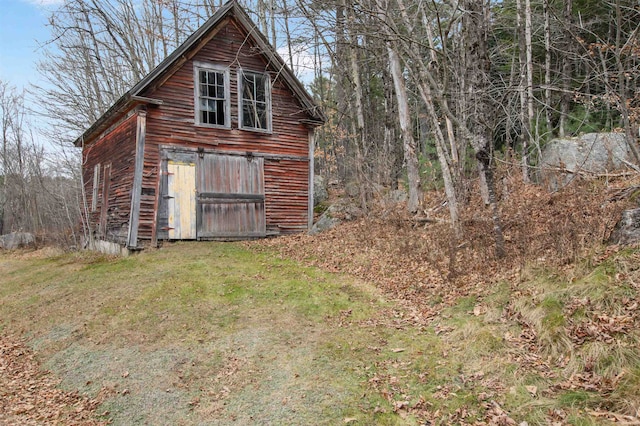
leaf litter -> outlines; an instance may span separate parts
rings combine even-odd
[[[91,398],[81,395],[77,392],[69,392],[59,389],[60,380],[49,372],[42,369],[34,354],[22,339],[2,333],[0,337],[0,423],[6,425],[31,425],[54,424],[95,426],[108,424],[104,421],[96,420],[99,415],[97,408],[106,396],[106,392],[100,392],[96,398]]]
[[[490,212],[473,195],[461,212],[464,240],[455,241],[442,205],[444,195],[436,192],[427,195],[422,214],[434,220],[419,220],[407,214],[401,204],[377,208],[369,215],[350,221],[317,235],[296,235],[249,243],[253,247],[266,247],[277,250],[282,257],[293,259],[334,272],[351,274],[373,284],[405,309],[405,318],[423,327],[432,327],[436,335],[446,339],[456,328],[448,323],[446,313],[467,297],[477,301],[466,313],[481,320],[487,319],[491,297],[498,283],[508,283],[509,297],[498,316],[497,323],[521,330],[517,335],[506,332],[504,338],[508,361],[515,363],[522,375],[533,374],[547,382],[544,387],[527,384],[524,389],[531,399],[557,398],[564,392],[585,391],[598,396],[599,401],[586,410],[594,419],[615,423],[640,424],[640,397],[621,403],[615,403],[615,393],[627,371],[596,372],[588,359],[575,368],[575,359],[585,357],[586,345],[592,342],[602,343],[615,352],[615,345],[632,346],[631,365],[640,366],[640,335],[639,284],[640,255],[636,251],[622,266],[630,271],[616,273],[607,283],[613,288],[631,287],[627,294],[606,302],[572,294],[562,300],[559,315],[563,321],[556,336],[546,336],[544,326],[552,318],[549,313],[538,323],[523,316],[514,300],[537,299],[538,306],[544,306],[543,291],[527,284],[531,271],[558,271],[557,281],[574,281],[586,258],[591,269],[617,260],[624,248],[603,245],[624,208],[634,207],[635,203],[620,195],[629,187],[637,186],[638,178],[603,181],[579,180],[559,191],[549,192],[542,187],[524,184],[507,170],[500,170],[500,207],[508,256],[502,259],[494,257]],[[517,424],[503,405],[489,395],[498,396],[504,392],[502,380],[495,381],[478,394],[484,413],[471,412],[466,407],[447,413],[435,411],[428,401],[411,405],[402,400],[401,386],[391,377],[374,376],[368,383],[391,402],[396,412],[409,412],[428,422],[504,425]],[[550,408],[544,421],[550,424],[567,424],[569,415],[561,408]],[[445,398],[454,390],[444,387],[433,393],[432,398]],[[562,335],[567,337],[566,347],[561,346]],[[562,352],[554,358],[548,355],[554,351]]]
[[[537,187],[525,185],[503,171],[500,203],[509,257],[499,260],[493,256],[490,219],[478,200],[472,200],[462,212],[465,239],[453,242],[443,211],[428,206],[441,206],[442,194],[431,193],[425,201],[425,215],[440,216],[438,221],[424,223],[406,215],[401,206],[389,207],[316,236],[300,235],[249,243],[249,247],[259,250],[263,247],[279,251],[282,257],[294,259],[332,271],[351,274],[375,284],[385,295],[401,304],[402,309],[391,309],[360,323],[362,327],[386,326],[400,330],[408,326],[430,327],[440,339],[454,339],[458,331],[448,312],[466,298],[476,300],[464,313],[481,320],[488,317],[492,305],[488,300],[497,282],[508,282],[510,297],[497,319],[499,324],[516,324],[518,332],[510,327],[501,338],[507,346],[507,358],[518,365],[520,374],[533,374],[548,381],[541,386],[526,383],[523,390],[532,398],[555,397],[564,392],[586,391],[598,395],[603,401],[584,410],[595,420],[638,425],[640,403],[636,400],[627,405],[626,413],[619,411],[625,404],[615,403],[615,395],[627,372],[608,374],[586,361],[581,368],[571,368],[572,357],[589,345],[633,345],[638,340],[625,341],[625,336],[636,335],[640,324],[638,310],[638,290],[640,255],[637,251],[622,265],[622,271],[610,278],[610,285],[625,284],[633,290],[607,303],[585,297],[571,296],[563,302],[562,313],[566,319],[560,328],[572,345],[563,356],[549,357],[537,323],[522,315],[513,300],[519,298],[537,298],[541,291],[524,285],[528,269],[552,269],[562,272],[570,283],[580,257],[589,256],[592,267],[616,261],[620,247],[599,248],[622,209],[630,205],[618,196],[630,182],[616,182],[594,189],[594,183],[576,184],[559,193],[549,193]],[[24,341],[7,334],[0,334],[0,422],[4,424],[56,424],[101,425],[99,406],[110,390],[101,390],[95,399],[59,389],[59,380],[41,367]],[[408,366],[390,361],[370,377],[367,384],[390,403],[391,410],[403,418],[411,414],[427,424],[475,424],[504,425],[517,424],[502,397],[508,392],[503,381],[484,372],[463,373],[454,381],[437,387],[428,398],[411,399],[404,382],[411,373]],[[446,411],[432,401],[449,400],[469,386],[477,387],[477,403]],[[569,410],[562,407],[549,407],[544,420],[547,424],[568,424]],[[337,327],[353,323],[348,309],[339,315]],[[229,358],[228,371],[233,372],[240,359]],[[450,347],[442,353],[443,358],[456,356]],[[221,386],[218,397],[223,401],[228,387]],[[391,353],[402,354],[405,347],[390,348]],[[355,417],[344,417],[344,424],[355,423]],[[198,406],[201,400],[193,398],[188,405]],[[369,350],[380,351],[380,345],[372,345]],[[129,371],[122,371],[121,378],[129,377]],[[378,406],[373,411],[385,412],[385,408]]]

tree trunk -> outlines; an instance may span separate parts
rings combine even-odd
[[[551,94],[551,38],[550,21],[549,0],[543,0],[544,27],[545,49],[545,89],[544,93],[545,107],[545,113],[546,125],[548,134],[553,134],[553,126],[551,116],[552,107]]]
[[[402,134],[405,161],[407,169],[409,196],[407,206],[408,211],[412,213],[417,213],[420,201],[420,179],[417,154],[416,153],[416,143],[413,135],[406,90],[399,55],[391,45],[391,42],[387,41],[387,48],[390,68],[394,84],[397,102],[399,123]]]
[[[564,24],[566,27],[564,31],[564,50],[562,57],[562,87],[559,124],[558,133],[561,138],[565,138],[567,122],[570,109],[571,97],[570,91],[571,89],[571,78],[572,68],[571,59],[572,45],[574,42],[571,31],[573,21],[572,16],[572,0],[565,0],[563,14]]]
[[[480,172],[484,177],[486,183],[490,208],[491,208],[497,257],[501,258],[505,255],[504,240],[501,222],[495,194],[495,184],[493,172],[491,141],[493,137],[490,122],[492,112],[489,107],[489,82],[490,60],[488,52],[488,31],[489,21],[488,6],[485,1],[469,0],[463,0],[464,13],[463,22],[466,58],[465,65],[467,72],[466,78],[469,89],[469,105],[474,105],[470,115],[469,127],[462,130],[471,131],[468,136],[480,166]]]
[[[520,123],[521,162],[523,182],[529,182],[529,160],[528,158],[530,135],[527,122],[527,107],[528,103],[527,94],[527,83],[528,78],[526,31],[525,26],[523,23],[525,13],[522,4],[522,0],[517,0],[516,4],[517,10],[517,29],[519,49],[519,65],[520,75],[518,88],[520,103],[520,111],[519,109]],[[487,196],[487,203],[489,201]]]
[[[526,55],[527,107],[527,126],[528,146],[531,147],[534,142],[534,108],[533,103],[534,99],[533,92],[533,70],[532,47],[532,38],[531,7],[530,0],[525,0],[525,33]],[[529,182],[529,154],[527,151],[526,156],[523,156],[523,182]]]
[[[369,194],[369,184],[364,170],[365,162],[364,152],[365,142],[365,124],[364,111],[362,99],[363,94],[357,50],[357,39],[353,33],[353,29],[346,25],[345,30],[347,38],[347,44],[349,64],[349,71],[353,87],[354,101],[353,109],[356,116],[353,126],[356,151],[356,161],[355,165],[357,182],[359,189],[359,196],[362,210],[368,210]],[[343,5],[347,14],[347,23],[353,20],[348,17],[354,12],[343,1]]]

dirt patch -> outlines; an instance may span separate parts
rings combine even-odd
[[[54,424],[77,425],[103,425],[108,423],[96,420],[97,416],[96,411],[104,396],[101,392],[97,398],[90,398],[80,395],[76,392],[66,392],[58,388],[60,381],[53,376],[50,372],[43,370],[35,358],[34,353],[27,347],[23,341],[12,336],[0,334],[0,422],[4,425],[37,425]]]

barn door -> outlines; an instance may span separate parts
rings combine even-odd
[[[204,154],[200,160],[198,175],[198,238],[243,238],[260,237],[266,235],[265,204],[263,158],[212,154]]]
[[[169,160],[167,164],[167,199],[168,221],[168,238],[178,240],[194,239],[197,237],[196,230],[196,167],[194,163],[190,162],[181,162]]]

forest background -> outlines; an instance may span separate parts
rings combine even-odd
[[[627,165],[635,173],[640,162],[637,143],[640,94],[638,87],[640,44],[638,33],[640,6],[633,0],[585,0],[425,1],[387,0],[347,1],[258,0],[241,2],[270,42],[307,83],[308,88],[330,119],[316,134],[316,172],[338,187],[349,186],[361,213],[374,212],[380,192],[400,188],[408,192],[407,213],[425,213],[424,191],[435,190],[445,195],[453,241],[463,237],[460,210],[468,207],[491,212],[493,243],[498,258],[505,253],[495,170],[503,167],[519,175],[525,185],[538,178],[539,154],[551,138],[614,130],[625,133],[634,161]],[[0,112],[3,150],[0,154],[0,234],[16,231],[34,232],[42,241],[78,246],[82,239],[82,199],[79,152],[70,143],[131,87],[179,45],[221,5],[217,0],[68,0],[52,10],[48,20],[52,39],[43,41],[38,68],[45,83],[19,92],[7,82],[0,82]],[[57,148],[48,150],[39,142],[44,138]],[[479,192],[482,202],[473,201]]]
[[[283,272],[269,263],[281,257],[360,277],[403,306],[408,315],[381,310],[379,320],[353,323],[366,330],[380,322],[413,340],[400,323],[418,323],[420,336],[434,335],[440,346],[422,371],[425,344],[388,346],[394,356],[406,356],[407,363],[390,362],[365,338],[366,356],[365,388],[386,401],[388,414],[459,424],[517,424],[513,418],[536,424],[637,424],[640,413],[640,331],[638,250],[604,245],[623,209],[637,205],[640,183],[637,137],[640,108],[640,4],[635,0],[413,0],[316,0],[254,0],[241,2],[266,37],[304,82],[329,119],[316,135],[315,172],[330,184],[330,203],[343,194],[349,203],[342,216],[362,217],[316,236],[300,235],[247,243],[250,268],[264,268],[259,274],[240,271],[239,289],[272,274],[280,285]],[[38,244],[80,248],[84,237],[80,151],[70,143],[220,7],[219,0],[67,0],[52,8],[49,18],[50,40],[42,40],[39,67],[43,83],[21,90],[0,81],[0,234],[23,230],[37,235]],[[224,274],[206,275],[206,285],[199,286],[199,271],[216,270],[232,256],[211,256],[211,250],[238,251],[237,245],[203,245],[174,245],[123,260],[73,252],[38,260],[36,253],[6,253],[6,274],[4,310],[13,323],[5,330],[34,330],[33,312],[43,316],[41,335],[52,336],[51,351],[61,348],[60,333],[50,333],[48,326],[73,312],[74,320],[109,324],[104,315],[138,321],[138,311],[117,298],[138,291],[154,299],[139,306],[166,308],[155,301],[159,294],[175,306],[176,321],[165,323],[184,331],[182,315],[191,315],[195,324],[210,316],[181,302],[209,304],[199,291],[219,292],[211,277],[225,278]],[[630,155],[624,170],[598,175],[577,171],[566,187],[549,189],[542,178],[540,156],[551,139],[612,130],[625,135]],[[166,260],[171,291],[146,291],[157,279],[138,274],[148,263],[152,274],[168,274],[157,264]],[[269,308],[293,298],[265,286]],[[337,312],[338,329],[358,314],[350,309]],[[181,294],[194,296],[176,298],[173,275],[183,272]],[[81,309],[59,309],[62,298],[74,297]],[[113,291],[110,286],[127,284],[133,292]],[[106,274],[121,273],[122,281],[103,280]],[[334,294],[314,285],[304,291]],[[264,251],[266,262],[256,262],[255,251]],[[356,352],[337,352],[342,363]],[[34,264],[43,281],[34,284]],[[370,415],[386,415],[372,404]],[[407,197],[389,198],[399,188]],[[149,318],[167,318],[152,309]],[[178,251],[186,260],[175,262]],[[566,173],[561,166],[551,173]]]

